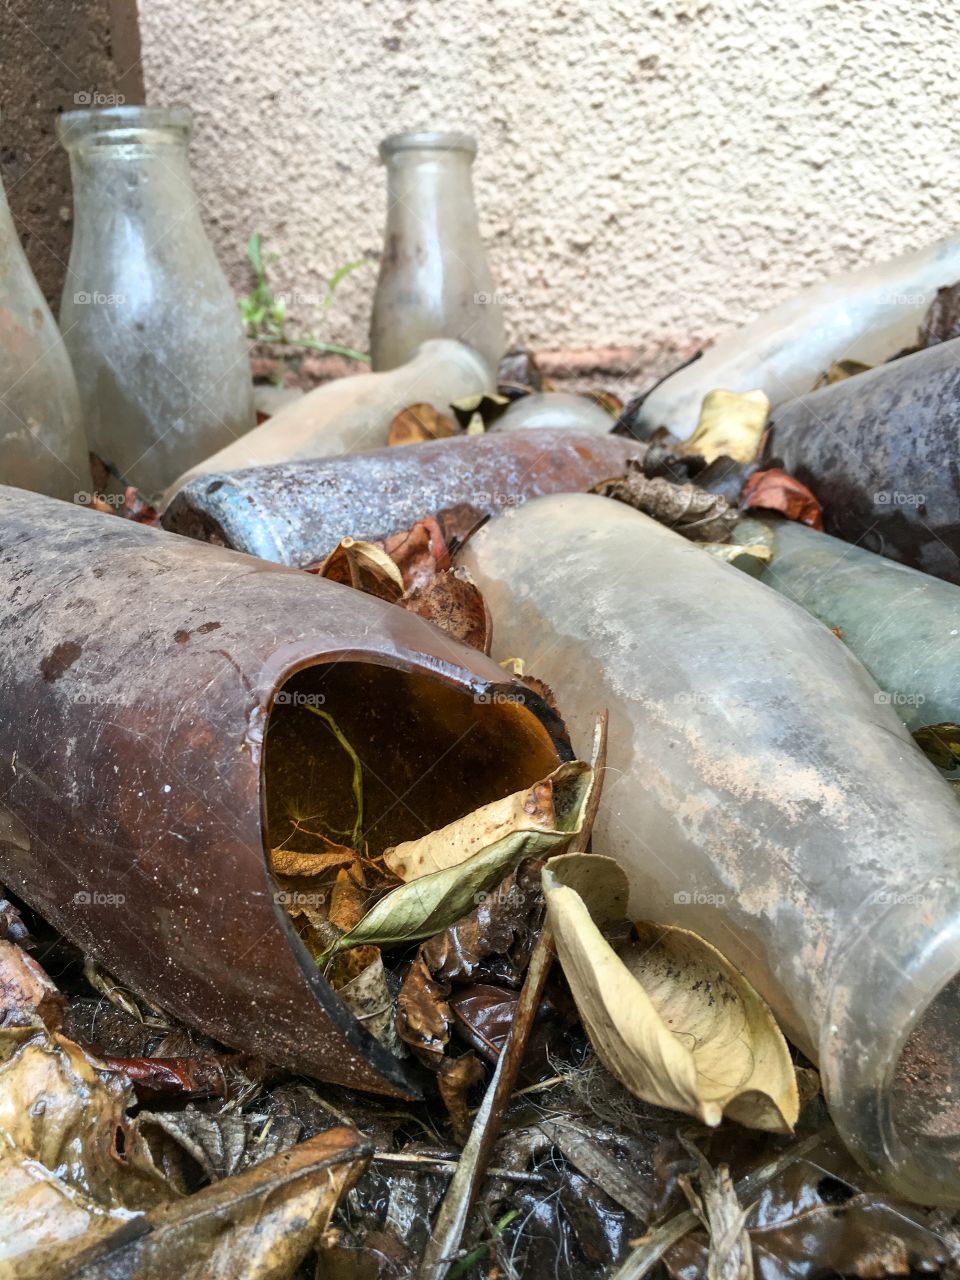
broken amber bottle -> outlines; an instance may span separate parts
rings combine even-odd
[[[955,980],[960,972],[960,809],[950,786],[922,754],[865,669],[819,621],[785,598],[625,505],[592,495],[548,496],[497,517],[471,538],[461,560],[481,588],[494,620],[494,658],[522,657],[528,672],[554,688],[576,749],[587,750],[597,710],[609,708],[608,777],[594,829],[595,848],[619,860],[631,881],[631,909],[637,916],[694,930],[722,951],[768,1000],[788,1036],[820,1066],[826,1096],[840,1134],[862,1163],[894,1189],[922,1203],[960,1204],[960,1131],[954,1119],[960,1088],[960,1011]],[[937,1071],[921,1069],[926,1050]]]
[[[151,497],[159,495],[181,471],[256,425],[246,340],[236,302],[205,233],[191,179],[187,147],[193,119],[188,109],[125,106],[66,112],[59,120],[60,137],[70,157],[74,194],[74,231],[60,314],[61,324],[77,375],[91,450],[119,473],[118,486],[132,484]]]
[[[70,360],[55,321],[35,279],[21,245],[3,186],[0,182],[0,482],[69,500],[88,501],[92,485],[79,396]]]
[[[373,853],[446,824],[482,804],[534,783],[567,755],[558,719],[540,698],[510,681],[498,665],[411,613],[347,587],[110,516],[0,486],[0,879],[89,955],[136,991],[211,1036],[290,1070],[382,1093],[416,1095],[414,1078],[348,1011],[294,931],[268,866],[269,848],[296,848],[318,830],[350,829],[357,811],[353,764],[315,708],[324,710],[362,761],[363,839]]]
[[[480,235],[472,188],[471,167],[476,154],[476,141],[466,134],[425,131],[390,135],[380,145],[380,156],[387,169],[387,216],[384,247],[374,299],[370,335],[373,370],[388,370],[409,361],[421,343],[430,338],[451,337],[474,347],[494,372],[505,348],[502,310]]]

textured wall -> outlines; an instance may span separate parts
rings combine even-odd
[[[193,164],[221,257],[238,288],[246,284],[242,247],[251,230],[261,230],[283,257],[276,270],[282,285],[308,297],[290,309],[332,339],[364,345],[373,267],[348,279],[326,319],[308,301],[338,264],[379,250],[384,202],[383,175],[374,157],[379,136],[398,128],[469,127],[481,140],[475,175],[482,222],[513,336],[541,348],[635,346],[642,367],[661,366],[826,273],[907,249],[952,230],[960,201],[956,14],[950,0],[898,5],[869,0],[758,0],[754,3],[628,0],[334,0],[283,0],[139,0],[148,99],[190,102],[199,114]]]

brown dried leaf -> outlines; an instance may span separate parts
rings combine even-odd
[[[455,568],[439,574],[427,585],[417,588],[399,602],[403,608],[433,623],[455,639],[489,655],[492,642],[492,620],[482,594],[465,569]]]
[[[206,1187],[194,1195],[150,1211],[133,1232],[124,1229],[73,1260],[70,1280],[141,1280],[145,1277],[175,1277],[179,1280],[246,1280],[251,1276],[280,1278],[293,1275],[310,1250],[320,1246],[337,1204],[367,1166],[372,1148],[353,1128],[337,1127],[326,1131],[239,1174]],[[43,1280],[60,1280],[52,1275]]]
[[[434,517],[426,517],[407,530],[394,533],[384,540],[383,549],[401,572],[404,591],[408,593],[431,582],[437,574],[450,568],[450,560],[445,540],[440,526]]]
[[[741,510],[760,509],[777,511],[791,520],[803,523],[816,530],[823,531],[822,507],[809,489],[799,481],[778,467],[754,472],[744,483],[740,497]]]
[[[825,372],[820,373],[812,387],[814,391],[837,383],[870,370],[872,366],[853,360],[845,359],[833,362]]]
[[[325,874],[333,869],[355,861],[357,856],[356,851],[346,846],[340,846],[326,840],[328,851],[313,853],[305,853],[283,848],[276,848],[270,851],[270,867],[276,875],[291,877],[311,877]]]
[[[440,1094],[451,1120],[455,1139],[461,1146],[469,1135],[471,1124],[467,1100],[470,1089],[486,1078],[483,1066],[472,1051],[456,1059],[446,1058],[441,1062],[438,1077],[438,1086]]]
[[[913,732],[914,739],[919,747],[936,766],[945,770],[951,770],[960,767],[960,725],[949,723],[942,723],[934,725],[925,726]]]
[[[632,460],[624,477],[597,485],[596,492],[631,506],[690,539],[711,542],[725,542],[736,524],[737,514],[722,496],[713,494],[693,484],[677,484],[661,477],[649,478],[643,474],[642,463]]]
[[[355,952],[336,958],[339,963],[349,959],[355,962],[359,952],[366,951],[373,953],[373,957],[357,974],[344,984],[337,987],[339,997],[370,1034],[397,1056],[402,1055],[402,1045],[397,1031],[394,1004],[387,982],[386,974],[378,948],[360,948]]]
[[[709,1241],[706,1274],[707,1280],[752,1280],[754,1274],[752,1249],[745,1223],[753,1206],[743,1209],[738,1200],[728,1166],[721,1164],[715,1172],[691,1143],[685,1144],[698,1161],[697,1186],[692,1175],[683,1173],[678,1180],[693,1211],[705,1226]]]
[[[437,410],[431,403],[416,403],[400,411],[389,424],[387,442],[388,446],[400,446],[449,437],[457,433],[457,425],[451,418]]]
[[[403,578],[393,559],[378,545],[345,537],[339,544],[318,566],[308,566],[307,571],[334,582],[342,583],[391,602],[398,600],[404,591]]]
[[[58,1031],[62,1025],[67,1006],[66,1001],[56,986],[37,962],[12,941],[0,938],[0,1028],[32,1025],[38,1019],[52,1032]]]
[[[423,945],[405,973],[398,996],[396,1020],[397,1030],[401,1040],[413,1050],[418,1059],[433,1070],[438,1070],[449,1038],[452,1013],[446,999],[450,991],[449,983],[436,979],[431,973],[424,956]]]

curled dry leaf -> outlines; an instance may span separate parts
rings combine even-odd
[[[506,828],[485,818],[470,814],[440,831],[392,851],[405,850],[394,862],[412,870],[422,864],[427,872],[387,893],[325,956],[363,944],[386,946],[428,938],[457,921],[476,905],[478,898],[526,858],[541,856],[565,844],[580,830],[593,779],[593,770],[583,762],[570,762],[557,768],[546,780],[507,799],[519,799],[515,823]],[[423,842],[430,842],[428,854],[422,851]],[[534,807],[534,813],[525,812],[525,803]],[[490,805],[476,812],[483,814]]]
[[[589,784],[590,767],[582,762],[571,762],[560,766],[546,778],[525,789],[492,802],[434,832],[388,849],[383,854],[383,861],[397,877],[408,883],[421,877],[462,863],[505,838],[520,836],[527,833],[559,834],[557,813],[567,811]],[[524,856],[536,856],[535,851]]]
[[[382,1043],[396,1056],[403,1056],[403,1047],[397,1031],[394,1005],[381,956],[377,951],[375,957],[352,979],[338,988],[338,994],[356,1018],[372,1036]]]
[[[448,1042],[452,1013],[447,1000],[450,990],[450,983],[435,978],[425,960],[422,947],[407,970],[399,992],[396,1019],[397,1031],[402,1041],[412,1049],[420,1061],[434,1070],[438,1069]]]
[[[130,1229],[123,1229],[73,1260],[69,1280],[142,1280],[146,1277],[175,1277],[179,1280],[246,1280],[250,1277],[283,1277],[293,1275],[308,1252],[321,1244],[336,1206],[369,1162],[371,1147],[354,1129],[337,1126],[234,1176],[227,1178],[192,1195],[150,1211]]]
[[[543,869],[542,882],[559,958],[593,1048],[612,1074],[642,1100],[692,1115],[707,1125],[717,1125],[725,1115],[747,1126],[777,1132],[791,1132],[799,1112],[797,1085],[788,1047],[767,1006],[744,978],[710,945],[689,931],[646,924],[636,925],[637,942],[619,955],[603,937],[599,926],[625,918],[629,883],[619,865],[608,857],[576,855],[552,858]]]
[[[769,415],[770,403],[766,395],[760,390],[739,393],[717,389],[704,396],[698,423],[692,435],[681,447],[683,452],[700,454],[708,463],[725,454],[739,462],[750,462],[755,458]]]
[[[679,1182],[693,1211],[706,1228],[709,1242],[706,1272],[709,1280],[752,1280],[754,1274],[752,1249],[745,1223],[753,1206],[743,1208],[738,1199],[728,1166],[720,1164],[715,1172],[692,1143],[684,1143],[699,1162],[696,1179],[689,1173],[680,1175]]]
[[[474,1053],[470,1052],[458,1058],[445,1058],[440,1065],[437,1082],[440,1094],[451,1120],[456,1141],[462,1145],[467,1139],[470,1129],[470,1120],[468,1106],[468,1096],[470,1089],[485,1078],[485,1073],[482,1065]]]
[[[437,410],[431,403],[415,403],[400,411],[391,422],[388,431],[387,442],[388,446],[400,446],[449,437],[457,433],[457,425],[450,417]]]
[[[309,566],[308,570],[323,578],[350,586],[389,601],[396,601],[404,592],[404,583],[400,571],[390,556],[380,547],[373,543],[355,540],[346,536],[318,567]]]
[[[834,361],[825,372],[820,373],[811,389],[815,391],[824,387],[829,386],[870,370],[871,366],[855,360],[844,359],[838,361]]]
[[[642,463],[632,462],[625,477],[605,482],[596,488],[596,492],[633,507],[691,540],[725,542],[737,521],[737,515],[723,496],[713,494],[694,484],[677,484],[663,477],[649,478],[643,474]]]
[[[492,620],[482,594],[465,569],[454,568],[436,576],[430,583],[416,589],[401,601],[402,607],[426,619],[457,640],[483,652],[489,654],[492,642]]]
[[[777,511],[791,520],[803,523],[819,531],[823,531],[822,508],[812,492],[802,483],[779,468],[771,468],[766,470],[754,472],[744,483],[740,497],[740,509],[763,509]]]
[[[384,550],[401,572],[404,591],[409,593],[430,583],[437,574],[450,568],[450,559],[443,532],[436,518],[430,516],[419,521],[408,530],[396,532],[385,539],[383,545]]]

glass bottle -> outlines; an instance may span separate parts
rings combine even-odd
[[[425,342],[407,363],[388,371],[353,375],[328,382],[283,406],[265,425],[233,441],[182,474],[166,493],[167,500],[193,477],[211,472],[232,471],[259,465],[363,452],[386,446],[389,426],[397,413],[415,403],[430,403],[440,412],[448,412],[452,401],[492,390],[491,377],[485,361],[473,349],[447,338]]]
[[[609,708],[608,778],[594,827],[594,847],[620,861],[631,882],[630,909],[639,917],[694,930],[721,950],[769,1001],[787,1036],[819,1064],[828,1103],[842,1137],[862,1163],[895,1190],[922,1203],[960,1204],[960,1140],[955,1111],[960,1088],[960,809],[950,786],[926,759],[866,671],[826,627],[798,606],[638,512],[596,495],[554,495],[497,516],[472,537],[459,560],[480,588],[494,620],[494,658],[523,657],[527,672],[552,686],[576,751],[588,752],[597,711]]]
[[[735,391],[764,390],[774,406],[811,391],[819,374],[827,370],[832,362],[849,359],[875,366],[916,342],[917,331],[938,288],[960,280],[960,237],[952,236],[890,261],[870,264],[809,287],[744,326],[723,337],[694,360],[659,382],[637,408],[635,434],[644,439],[661,425],[683,440],[695,430],[703,397],[717,388]]]
[[[4,189],[0,182],[0,482],[69,500],[88,501],[92,483],[78,392],[70,360],[52,314],[38,286],[18,238]]]
[[[455,338],[477,349],[494,372],[505,348],[502,312],[480,236],[472,189],[471,168],[476,152],[476,140],[465,134],[439,132],[415,132],[389,136],[380,144],[379,153],[387,169],[388,205],[384,248],[374,300],[370,336],[373,370],[388,370],[408,361],[423,340],[440,337]]]
[[[61,309],[61,327],[76,370],[91,450],[119,472],[119,485],[132,484],[150,497],[159,494],[182,471],[254,426],[255,418],[247,347],[236,302],[204,231],[189,169],[187,150],[193,115],[184,108],[123,107],[67,112],[59,119],[60,138],[69,154],[74,190],[74,231]]]
[[[492,431],[508,431],[532,429],[568,429],[599,434],[609,434],[613,429],[616,420],[596,403],[585,396],[561,392],[545,392],[526,395],[513,402],[491,426]]]

